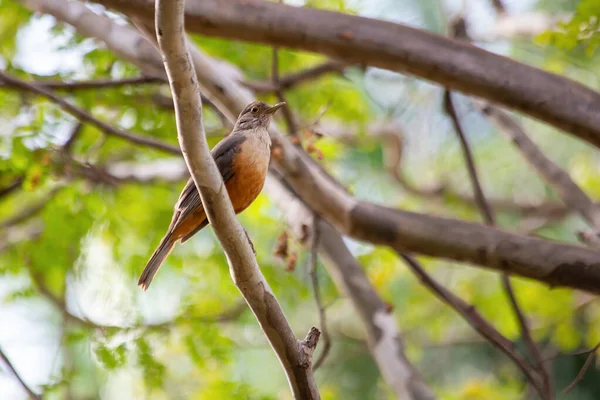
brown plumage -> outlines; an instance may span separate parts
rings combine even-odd
[[[222,176],[234,209],[237,214],[245,210],[256,198],[263,187],[269,164],[271,143],[267,129],[275,111],[285,103],[280,103],[270,106],[262,102],[252,102],[240,114],[232,132],[214,147],[211,153]],[[153,278],[177,241],[185,242],[195,234],[209,224],[198,192],[191,177],[184,188],[174,208],[174,214],[167,232],[145,267],[139,279],[138,284],[143,290],[147,290]]]

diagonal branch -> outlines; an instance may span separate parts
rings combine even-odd
[[[314,372],[320,367],[330,351],[331,343],[327,325],[326,312],[322,302],[317,273],[318,257],[318,251],[320,236],[320,232],[318,226],[319,216],[315,214],[313,216],[313,228],[314,226],[313,237],[311,247],[311,257],[309,269],[309,274],[311,279],[313,291],[319,315],[319,321],[322,337],[323,347],[319,356],[314,362],[312,368]]]
[[[96,118],[87,112],[78,107],[71,104],[62,98],[56,95],[46,88],[40,87],[10,76],[4,72],[0,71],[0,81],[4,82],[22,89],[45,97],[59,106],[66,112],[83,122],[89,123],[95,126],[106,134],[124,139],[134,143],[169,152],[173,154],[180,154],[180,150],[175,146],[169,145],[151,138],[135,135],[115,127]]]
[[[444,93],[444,107],[446,112],[450,117],[460,141],[478,207],[487,225],[493,226],[496,224],[494,213],[486,199],[480,182],[472,153],[455,108],[453,100],[450,91],[446,90]],[[519,305],[508,275],[506,272],[502,274],[502,285],[509,298],[511,306],[519,323],[521,334],[525,341],[536,362],[537,370],[541,376],[543,385],[540,387],[533,385],[543,399],[553,399],[550,375],[543,360],[538,347],[531,335],[528,323]]]
[[[298,72],[287,75],[279,78],[277,83],[270,81],[239,81],[242,85],[252,90],[257,94],[275,92],[278,90],[286,90],[298,85],[318,78],[327,73],[342,73],[347,66],[345,64],[335,61],[328,61]]]
[[[73,128],[69,137],[62,147],[62,151],[68,155],[70,154],[75,143],[80,136],[83,129],[83,123],[80,121],[78,121]]]
[[[17,372],[13,366],[10,361],[1,348],[0,349],[0,358],[6,365],[10,371],[14,376],[17,380],[21,386],[28,394],[31,399],[36,400],[42,400],[41,396],[37,394],[25,383],[21,377]]]
[[[441,300],[446,303],[455,310],[478,332],[492,344],[511,358],[532,385],[539,393],[543,393],[544,388],[539,381],[524,358],[516,351],[516,347],[514,343],[505,337],[498,331],[486,320],[481,315],[473,305],[467,303],[431,278],[417,260],[413,257],[405,253],[398,253],[418,279]]]
[[[14,215],[5,219],[0,221],[0,229],[5,229],[18,224],[36,215],[43,210],[48,203],[53,199],[64,186],[58,186],[50,191],[45,197],[37,201],[33,204],[20,210]]]
[[[444,90],[444,100],[443,102],[445,111],[449,116],[453,124],[456,133],[459,139],[470,179],[473,189],[475,201],[486,223],[491,226],[495,225],[495,219],[493,211],[490,206],[485,197],[478,175],[471,149],[469,145],[456,111],[451,92],[448,90]]]
[[[600,254],[589,249],[515,234],[473,223],[404,211],[357,200],[341,188],[334,179],[315,163],[305,162],[297,148],[283,138],[272,125],[272,137],[279,156],[274,155],[272,165],[278,168],[286,182],[306,204],[342,232],[356,239],[388,246],[394,249],[476,264],[499,271],[507,271],[551,285],[577,288],[600,294]],[[103,40],[109,48],[141,68],[157,71],[161,68],[160,57],[147,41],[140,37],[139,33],[129,27],[116,24],[105,17],[94,13],[81,3],[64,1],[26,0],[26,4],[33,10],[50,13],[60,20],[74,25],[80,33]],[[238,84],[240,78],[234,78],[230,68],[218,68],[215,60],[210,59],[195,46],[190,46],[199,80],[206,93],[229,119],[233,120],[245,105],[254,99],[252,95]],[[90,27],[98,28],[90,32]]]
[[[592,349],[588,351],[589,353],[583,366],[576,377],[571,384],[568,385],[562,392],[563,394],[569,392],[582,380],[592,363],[596,358],[598,349],[600,348],[600,342],[592,348]]]
[[[506,10],[503,0],[491,0],[492,5],[498,15],[502,15],[506,13]]]
[[[600,114],[596,112],[600,99],[600,94],[570,79],[535,68],[466,43],[396,23],[312,8],[291,6],[267,1],[229,0],[224,8],[221,0],[190,0],[186,9],[186,21],[190,32],[320,53],[350,64],[367,65],[415,75],[455,90],[508,106],[566,131],[596,146],[600,146]],[[133,16],[148,20],[154,18],[153,2],[149,0],[96,0],[96,2]]]
[[[279,50],[277,47],[273,47],[272,54],[272,59],[271,76],[273,84],[275,87],[275,93],[278,101],[284,103],[282,110],[285,119],[288,127],[290,136],[296,140],[298,140],[298,125],[292,112],[290,106],[285,97],[284,90],[280,84],[279,69]]]
[[[42,274],[34,268],[30,260],[26,260],[25,264],[35,289],[61,313],[64,317],[70,321],[86,328],[100,331],[111,330],[117,330],[123,332],[137,330],[159,330],[171,328],[179,324],[191,322],[196,323],[210,323],[227,322],[235,320],[242,315],[247,308],[243,301],[220,312],[212,315],[194,315],[189,313],[185,313],[165,322],[153,323],[138,323],[126,326],[99,324],[83,316],[74,314],[68,307],[64,297],[54,294],[47,285]]]
[[[527,135],[521,126],[511,117],[500,109],[489,104],[485,104],[481,106],[481,110],[496,127],[505,135],[512,140],[513,143],[523,156],[526,161],[536,170],[545,181],[556,190],[567,206],[575,210],[580,214],[593,226],[598,229],[600,228],[600,206],[589,197],[571,178],[568,173],[543,154],[543,153]]]
[[[80,81],[58,81],[40,80],[35,82],[36,86],[45,88],[51,90],[58,90],[70,92],[85,90],[93,90],[106,89],[118,87],[135,85],[164,83],[165,82],[162,78],[146,76],[140,76],[140,77],[117,79],[104,79]],[[0,83],[0,88],[20,88],[20,86],[16,85],[12,82],[5,82]]]
[[[209,221],[226,254],[234,282],[250,307],[284,368],[294,397],[298,399],[319,399],[320,397],[311,369],[311,359],[320,334],[314,327],[303,341],[298,341],[286,319],[280,306],[259,268],[251,247],[240,224],[237,220],[222,179],[207,144],[202,121],[202,108],[199,86],[188,48],[184,27],[184,0],[156,0],[156,28],[158,45],[162,54],[174,99],[178,136],[186,163],[199,193]]]
[[[313,242],[309,239],[319,230],[319,254],[324,258],[324,265],[337,287],[351,302],[363,324],[369,349],[385,381],[390,387],[398,399],[415,400],[432,400],[436,398],[413,365],[407,360],[404,350],[404,343],[395,319],[382,299],[369,281],[365,273],[346,245],[343,238],[334,228],[321,218],[316,221],[318,225],[308,226],[307,221],[315,222],[313,213],[302,200],[283,180],[276,172],[267,178],[265,186],[272,200],[282,209],[286,210],[286,220],[294,237],[303,245]]]

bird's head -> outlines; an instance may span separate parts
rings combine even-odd
[[[233,130],[242,130],[262,128],[267,128],[272,119],[274,113],[281,107],[287,103],[284,102],[278,103],[272,106],[260,101],[256,101],[247,105],[240,114]]]

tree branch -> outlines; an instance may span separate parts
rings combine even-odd
[[[275,93],[278,101],[284,103],[282,110],[285,119],[288,127],[290,136],[298,140],[298,125],[291,110],[291,107],[287,101],[285,97],[284,91],[280,84],[279,71],[279,53],[277,47],[273,47],[272,54],[272,59],[271,76],[273,84],[275,88]]]
[[[72,148],[75,143],[81,134],[81,132],[83,128],[83,123],[80,121],[78,121],[73,128],[69,137],[62,147],[62,151],[69,155],[71,154]]]
[[[472,153],[458,116],[450,91],[446,90],[444,93],[444,106],[446,113],[450,116],[460,142],[478,207],[483,218],[487,225],[494,226],[496,225],[494,213],[487,201],[480,182]],[[537,345],[531,336],[528,323],[519,305],[511,283],[507,273],[502,273],[502,285],[509,298],[511,306],[517,318],[520,327],[521,333],[535,360],[537,369],[542,379],[543,385],[540,387],[534,386],[543,399],[553,399],[550,374],[546,368]]]
[[[45,197],[37,201],[33,204],[20,210],[14,215],[5,219],[0,221],[0,229],[5,229],[18,224],[36,215],[43,210],[43,209],[54,197],[65,186],[58,186],[50,191]]]
[[[95,126],[106,134],[124,139],[134,143],[169,152],[173,154],[180,154],[180,150],[175,146],[169,145],[151,138],[134,135],[121,129],[114,127],[94,117],[87,112],[71,104],[62,98],[56,95],[47,89],[25,82],[17,78],[12,77],[1,71],[0,72],[0,80],[22,89],[45,97],[59,106],[66,112],[83,122],[89,123]]]
[[[398,253],[418,279],[441,300],[457,311],[471,326],[491,343],[513,360],[531,384],[539,393],[543,393],[544,389],[536,376],[532,372],[530,367],[522,356],[516,351],[516,347],[514,343],[505,337],[498,331],[486,320],[481,315],[474,306],[467,303],[442,286],[430,277],[416,259],[409,255],[404,253]]]
[[[8,195],[21,187],[25,179],[25,176],[21,175],[22,176],[18,176],[7,186],[0,188],[0,198],[1,198]]]
[[[571,384],[570,384],[561,392],[564,394],[569,392],[582,380],[592,363],[596,358],[596,353],[600,346],[599,342],[595,347],[589,350],[589,354],[583,366],[576,377]]]
[[[472,153],[455,108],[451,92],[445,89],[443,102],[445,111],[451,119],[462,149],[467,169],[473,189],[475,202],[486,224],[491,226],[495,225],[495,219],[493,211],[486,199],[480,182]]]
[[[207,35],[317,52],[350,64],[368,65],[410,74],[436,82],[446,87],[511,107],[564,130],[596,146],[600,146],[600,115],[595,111],[600,103],[600,94],[572,80],[540,70],[462,42],[396,23],[311,8],[302,8],[264,1],[230,0],[225,8],[219,0],[191,0],[186,10],[186,23],[191,32]],[[148,20],[153,17],[153,3],[149,0],[97,0],[97,2],[134,16]]]
[[[506,13],[506,9],[503,3],[503,0],[491,0],[491,3],[493,7],[498,15],[502,15],[502,14]]]
[[[309,274],[311,279],[313,291],[319,315],[319,322],[321,331],[323,347],[319,356],[314,362],[312,368],[314,372],[320,367],[330,351],[331,342],[327,327],[326,312],[322,302],[319,286],[317,271],[318,261],[318,255],[319,239],[320,233],[318,227],[318,221],[319,217],[315,214],[313,217],[313,237],[311,247],[311,257],[309,269]]]
[[[384,143],[382,147],[384,158],[385,169],[400,185],[408,194],[432,201],[443,201],[448,200],[457,201],[468,207],[476,207],[477,203],[475,198],[472,194],[459,192],[445,183],[435,183],[424,186],[418,186],[409,181],[402,171],[403,136],[401,127],[396,123],[377,123],[368,128],[368,133],[382,139]],[[494,198],[488,200],[489,206],[498,211],[538,217],[545,217],[553,220],[563,218],[571,211],[559,202],[547,202],[529,205],[521,204],[509,198]],[[350,127],[336,128],[335,137],[342,135],[342,130],[348,130],[344,137],[354,135]],[[325,133],[331,133],[328,129],[324,128]]]
[[[320,397],[311,369],[311,358],[318,339],[318,331],[313,328],[305,340],[301,342],[297,340],[268,284],[262,275],[243,229],[237,220],[222,179],[207,144],[202,122],[202,108],[197,78],[188,49],[184,28],[184,0],[156,0],[156,25],[157,39],[164,62],[174,99],[179,141],[181,145],[184,157],[201,198],[209,221],[226,254],[233,280],[254,313],[262,329],[285,370],[294,397],[298,399],[319,399]]]
[[[37,219],[30,222],[11,227],[0,232],[0,253],[1,253],[22,242],[33,240],[41,236],[43,229],[43,223]]]
[[[327,73],[342,73],[347,66],[345,64],[335,61],[328,61],[298,72],[287,75],[279,78],[277,83],[270,81],[239,81],[242,85],[252,90],[258,94],[274,92],[278,90],[286,90],[298,85],[318,78]]]
[[[296,148],[283,139],[272,125],[271,131],[275,148],[280,150],[272,165],[277,167],[286,181],[309,207],[315,210],[330,223],[356,239],[389,246],[396,249],[477,264],[501,271],[506,270],[518,275],[529,277],[551,285],[574,287],[600,294],[600,254],[588,249],[514,234],[476,224],[433,216],[407,212],[356,200],[338,186],[335,180],[314,163],[306,162]],[[134,30],[111,22],[104,17],[95,14],[79,3],[55,1],[50,4],[43,0],[27,0],[28,6],[37,11],[49,12],[59,19],[73,24],[80,33],[91,35],[103,41],[111,48],[143,69],[158,69],[154,62],[161,57],[149,51],[147,45]],[[214,103],[232,120],[252,98],[251,94],[236,84],[240,79],[234,78],[230,68],[217,68],[215,60],[211,60],[194,46],[190,46],[199,80],[203,82],[207,94],[218,101]],[[88,32],[89,26],[105,28]]]
[[[39,80],[34,83],[34,85],[50,90],[57,90],[71,92],[85,90],[94,90],[114,88],[118,87],[135,85],[165,83],[165,82],[162,78],[145,76],[140,76],[140,77],[117,79],[104,79],[81,81],[59,81]],[[0,88],[8,88],[21,89],[21,87],[11,82],[0,83]]]
[[[21,377],[17,372],[13,366],[10,361],[1,348],[0,349],[0,357],[17,380],[22,387],[28,394],[31,399],[36,400],[41,400],[41,396],[37,394],[25,383]]]
[[[267,179],[265,186],[272,201],[286,211],[286,219],[292,234],[301,244],[308,245],[317,229],[319,233],[319,252],[325,260],[324,265],[338,288],[351,302],[363,324],[369,349],[385,381],[391,388],[399,400],[432,400],[436,398],[413,365],[408,361],[404,352],[404,343],[399,331],[396,320],[369,281],[365,273],[348,248],[341,235],[320,217],[317,221],[318,226],[308,226],[307,221],[316,222],[312,218],[313,212],[307,208],[300,198],[283,180],[277,173],[272,173]]]
[[[510,138],[523,157],[540,175],[546,182],[556,190],[567,206],[575,210],[595,228],[600,230],[600,206],[588,197],[586,193],[572,180],[568,173],[543,154],[543,153],[527,135],[520,125],[506,113],[496,107],[489,104],[481,105],[481,110],[496,127],[505,135]]]

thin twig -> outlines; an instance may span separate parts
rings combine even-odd
[[[543,393],[544,389],[526,361],[516,350],[515,344],[505,337],[486,320],[481,315],[473,305],[467,303],[434,280],[424,269],[416,259],[408,254],[402,253],[398,253],[407,263],[412,272],[416,275],[423,284],[439,298],[455,310],[478,332],[515,362],[517,366],[523,373],[532,386],[534,386],[538,392]]]
[[[313,354],[320,332],[314,327],[302,342],[297,339],[268,283],[262,274],[242,227],[237,219],[220,173],[210,152],[202,122],[202,107],[197,74],[193,67],[190,50],[185,33],[184,18],[185,0],[155,0],[155,32],[174,100],[178,135],[184,158],[201,199],[208,219],[227,257],[231,278],[255,316],[285,372],[294,398],[310,400],[321,399],[311,368]]]
[[[18,224],[36,215],[44,209],[44,208],[64,186],[58,186],[50,191],[45,197],[39,200],[32,205],[21,210],[14,215],[1,221],[0,222],[0,229],[5,229]]]
[[[21,377],[17,372],[13,366],[10,361],[1,348],[0,349],[0,357],[6,365],[10,371],[15,377],[24,390],[26,391],[31,399],[37,400],[41,400],[41,396],[37,394],[25,383]]]
[[[346,68],[345,64],[335,61],[328,61],[316,66],[291,74],[279,78],[277,83],[270,81],[240,81],[241,84],[257,93],[266,93],[275,92],[278,90],[284,90],[289,89],[297,85],[317,78],[325,74],[333,72],[341,72]]]
[[[541,150],[528,136],[519,123],[512,118],[509,114],[496,107],[485,103],[479,107],[484,115],[505,135],[509,137],[529,165],[533,167],[548,184],[555,189],[567,206],[576,211],[592,225],[597,229],[600,228],[600,205],[592,200],[571,178],[569,174],[545,155]]]
[[[445,89],[444,96],[444,109],[451,119],[460,142],[475,196],[476,203],[486,224],[492,226],[496,225],[494,213],[486,199],[480,182],[471,149],[457,114],[450,91]],[[511,306],[519,323],[521,334],[534,358],[535,362],[543,383],[543,391],[539,393],[542,398],[553,399],[552,386],[550,374],[546,367],[538,347],[531,335],[528,323],[518,303],[509,277],[507,273],[502,273],[502,285],[509,298]]]
[[[8,186],[0,188],[0,198],[1,198],[8,195],[21,187],[25,179],[25,176],[21,175],[16,177],[13,182],[8,185]]]
[[[402,130],[398,127],[392,130],[379,130],[376,135],[383,138],[385,142],[383,147],[385,167],[388,172],[409,194],[433,201],[444,201],[448,200],[460,202],[468,207],[477,207],[476,201],[473,195],[465,193],[461,193],[453,189],[449,185],[442,183],[434,183],[427,186],[418,186],[414,184],[403,174],[402,167],[404,141],[402,137]],[[550,220],[557,220],[565,217],[572,211],[559,202],[548,202],[535,205],[528,205],[520,204],[510,199],[486,199],[493,209],[510,213],[515,213],[523,215],[544,217]]]
[[[298,134],[298,127],[291,109],[289,104],[286,100],[284,92],[280,85],[279,76],[279,52],[278,47],[273,47],[272,56],[272,61],[271,76],[273,83],[276,88],[275,93],[277,98],[279,102],[285,102],[284,106],[282,107],[282,111],[288,127],[289,132],[291,137],[297,138]]]
[[[491,0],[492,5],[495,10],[497,14],[501,15],[505,13],[506,13],[506,9],[504,5],[502,0]]]
[[[563,394],[567,393],[573,389],[583,378],[594,360],[595,360],[597,351],[600,346],[600,342],[596,346],[589,351],[589,354],[583,366],[576,377],[573,382],[566,387],[562,392]]]
[[[156,77],[141,76],[139,77],[116,79],[104,79],[81,81],[49,81],[39,80],[31,83],[39,87],[43,87],[50,90],[56,90],[72,92],[76,91],[94,89],[92,90],[106,89],[124,86],[148,84],[166,83],[164,79]],[[0,88],[20,89],[20,86],[13,83],[5,81],[4,83],[0,83]]]
[[[313,238],[311,248],[311,259],[309,267],[309,274],[311,279],[313,291],[319,315],[319,321],[323,346],[322,350],[319,356],[313,363],[313,371],[316,371],[320,367],[330,351],[331,343],[326,318],[326,311],[322,301],[319,286],[317,270],[318,260],[318,252],[320,231],[319,226],[319,217],[317,213],[313,213]]]
[[[73,146],[74,144],[81,134],[83,127],[83,123],[79,120],[75,125],[69,137],[65,143],[63,144],[62,149],[66,154],[70,154]]]
[[[108,329],[117,330],[124,332],[138,330],[160,330],[172,328],[180,324],[191,323],[220,323],[233,321],[239,318],[247,309],[245,302],[241,301],[221,312],[210,315],[192,315],[186,312],[168,321],[156,323],[138,323],[130,326],[106,325],[97,323],[83,316],[79,316],[72,313],[68,308],[64,298],[56,295],[47,286],[41,273],[34,268],[30,260],[26,259],[25,264],[35,289],[40,294],[53,305],[69,320],[77,324],[91,329],[103,331]]]
[[[472,153],[465,134],[458,117],[451,93],[449,90],[444,90],[444,110],[450,117],[460,142],[462,149],[468,172],[473,188],[475,201],[486,223],[491,226],[495,225],[495,219],[493,211],[485,198],[480,182]]]
[[[0,231],[0,253],[4,252],[10,249],[20,243],[34,240],[39,237],[40,237],[43,231],[43,223],[39,220],[34,220],[27,223]]]
[[[81,121],[94,125],[106,134],[121,138],[133,143],[143,145],[168,152],[174,154],[181,154],[180,149],[176,146],[164,143],[151,138],[135,135],[121,129],[112,126],[92,116],[92,115],[80,108],[71,104],[62,98],[56,95],[49,90],[26,82],[14,77],[13,78],[0,70],[0,81],[17,86],[22,89],[31,92],[36,93],[45,97],[58,105],[66,112],[72,115]]]

